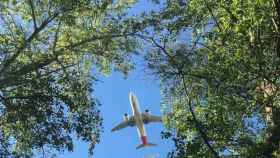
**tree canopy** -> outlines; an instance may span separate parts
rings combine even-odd
[[[141,35],[142,39],[149,42],[154,46],[146,56],[148,66],[161,81],[163,97],[163,107],[166,112],[165,123],[168,130],[163,133],[163,137],[172,138],[175,143],[175,150],[170,153],[170,157],[262,157],[279,157],[279,132],[280,128],[279,119],[279,44],[279,4],[279,0],[271,1],[259,0],[255,1],[233,0],[229,1],[215,0],[193,0],[183,1],[171,0],[166,2],[165,7],[159,12],[152,13],[150,18],[155,20],[158,24],[150,26],[155,30],[152,35]]]
[[[113,68],[126,74],[131,67],[129,55],[136,45],[135,41],[127,35],[133,30],[126,25],[127,21],[123,20],[123,9],[130,5],[129,3],[121,3],[109,1],[79,0],[40,0],[10,1],[1,1],[0,8],[0,91],[0,157],[31,157],[36,151],[46,155],[48,150],[67,151],[73,151],[73,142],[74,136],[91,144],[88,152],[92,153],[94,146],[99,140],[99,135],[102,129],[102,119],[98,109],[99,103],[93,93],[93,84],[99,72],[107,74]]]
[[[161,83],[162,105],[166,130],[162,134],[163,138],[171,138],[175,144],[175,148],[168,156],[173,158],[196,157],[268,157],[279,157],[280,125],[279,89],[280,41],[279,37],[280,19],[280,2],[276,0],[180,0],[152,1],[155,6],[159,4],[160,9],[134,16],[127,14],[126,8],[134,5],[135,1],[125,1],[71,0],[67,1],[61,0],[28,0],[24,1],[6,0],[0,4],[0,100],[0,156],[29,157],[38,151],[44,154],[48,149],[60,151],[73,151],[73,135],[91,144],[89,152],[92,153],[95,144],[100,141],[99,135],[102,130],[102,118],[98,110],[99,102],[94,96],[94,83],[99,73],[108,74],[113,68],[126,74],[132,68],[131,53],[141,48],[149,71],[158,77]]]

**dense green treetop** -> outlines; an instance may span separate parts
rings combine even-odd
[[[162,83],[163,103],[166,114],[165,124],[168,129],[163,136],[174,139],[176,149],[170,153],[170,157],[222,157],[226,156],[233,157],[279,157],[279,151],[280,130],[279,117],[279,59],[279,26],[280,22],[279,15],[280,4],[277,0],[273,1],[261,0],[252,1],[248,0],[232,0],[228,1],[218,0],[168,0],[161,12],[153,12],[150,17],[156,23],[151,23],[152,33],[138,35],[142,39],[150,43],[154,46],[146,56],[148,66],[160,79]]]
[[[94,96],[92,84],[96,80],[96,76],[99,72],[107,74],[113,69],[119,70],[126,74],[131,67],[130,60],[130,54],[136,45],[136,41],[127,36],[134,31],[129,22],[123,19],[125,8],[131,5],[134,1],[121,1],[117,2],[107,1],[83,0],[27,0],[21,1],[7,0],[0,3],[0,96],[1,100],[0,107],[0,157],[30,157],[37,151],[46,157],[48,151],[56,151],[73,150],[73,136],[90,143],[90,152],[92,153],[94,146],[99,140],[102,120],[98,108],[99,104]]]
[[[0,5],[0,93],[1,97],[0,112],[0,150],[1,156],[29,157],[36,151],[41,151],[44,155],[48,149],[60,151],[73,150],[73,136],[91,143],[90,152],[99,140],[102,119],[98,110],[99,103],[92,93],[93,89],[92,84],[97,78],[97,74],[101,72],[107,74],[113,69],[119,70],[126,74],[132,67],[129,54],[141,46],[149,70],[159,77],[162,86],[163,106],[165,112],[164,123],[167,129],[162,137],[171,138],[175,141],[175,148],[169,156],[178,158],[193,157],[279,157],[280,125],[279,89],[280,41],[279,37],[280,15],[280,2],[276,0],[182,0],[152,1],[160,4],[160,9],[136,16],[126,15],[126,7],[133,7],[134,1],[118,1],[70,0],[40,0],[12,1],[5,0]]]

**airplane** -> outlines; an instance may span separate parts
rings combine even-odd
[[[144,114],[140,112],[139,104],[137,99],[136,95],[131,92],[130,91],[129,96],[130,104],[132,109],[133,115],[129,117],[127,113],[124,114],[124,121],[119,124],[112,129],[111,131],[113,132],[124,128],[130,126],[132,127],[135,126],[137,127],[138,134],[140,138],[141,142],[142,143],[135,148],[138,149],[145,147],[156,146],[156,144],[150,143],[148,142],[147,137],[147,136],[144,124],[147,124],[153,122],[162,122],[162,118],[159,116],[155,116],[150,114],[149,110],[145,110]]]

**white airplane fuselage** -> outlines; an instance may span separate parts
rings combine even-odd
[[[144,123],[142,119],[141,111],[140,110],[138,101],[136,96],[132,93],[130,93],[129,96],[129,98],[133,114],[135,119],[135,123],[137,128],[138,134],[141,140],[143,145],[147,145],[148,144],[146,131],[145,128]]]

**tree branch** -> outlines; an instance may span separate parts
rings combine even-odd
[[[66,46],[55,51],[54,56],[43,58],[45,59],[29,64],[24,66],[12,74],[16,74],[11,76],[6,76],[2,79],[0,81],[0,87],[6,87],[10,85],[12,85],[18,81],[19,80],[16,80],[21,78],[19,77],[29,73],[42,68],[50,64],[55,61],[57,61],[57,57],[58,57],[64,54],[62,53],[64,52],[68,49],[72,50],[73,49],[83,45],[87,43],[92,42],[98,40],[109,38],[114,38],[126,36],[130,35],[130,33],[126,34],[119,34],[107,36],[94,36],[90,38],[85,39],[79,42]],[[98,55],[103,55],[101,54],[95,54]]]
[[[72,49],[76,47],[82,46],[84,44],[98,40],[100,40],[108,38],[112,38],[123,37],[132,35],[135,33],[126,33],[124,34],[117,34],[102,36],[93,36],[89,38],[87,38],[76,43],[69,45],[64,48],[68,49]]]
[[[219,158],[219,157],[218,153],[214,150],[209,141],[209,139],[207,135],[201,127],[201,126],[198,120],[197,119],[192,107],[191,99],[188,96],[187,88],[184,75],[181,74],[181,78],[182,80],[185,93],[185,94],[187,97],[188,102],[188,106],[195,123],[195,125],[201,136],[204,142],[207,146],[214,156],[214,157]]]
[[[207,2],[207,0],[204,0],[204,2],[213,19],[215,22],[220,32],[222,31],[222,26],[221,28],[220,24],[217,19],[214,15],[213,11],[212,10],[209,6]]]
[[[37,93],[30,95],[23,96],[25,95],[19,96],[17,96],[5,97],[4,100],[11,100],[15,99],[28,100],[32,99],[33,100],[36,98],[40,99],[41,98],[47,99],[48,97],[50,99],[54,96],[50,96],[38,93],[36,94]]]
[[[42,23],[39,27],[34,30],[34,31],[27,40],[25,40],[23,44],[17,49],[13,56],[4,63],[2,69],[0,71],[0,75],[2,75],[7,70],[8,66],[13,63],[20,54],[30,43],[48,24],[60,14],[55,12],[53,16],[48,18],[44,21]]]
[[[37,25],[35,12],[33,2],[32,0],[29,0],[30,10],[31,8],[31,13],[33,21],[34,29],[36,30],[37,29]]]
[[[172,62],[172,63],[177,69],[179,73],[179,78],[181,78],[183,83],[184,90],[186,94],[186,96],[188,96],[186,85],[185,78],[182,72],[182,68],[178,66],[176,62],[172,56],[170,56],[170,55],[165,48],[155,41],[153,38],[144,36],[142,35],[138,35],[137,33],[137,36],[145,40],[151,41],[154,45],[160,49],[170,60],[168,60]],[[210,143],[206,133],[203,131],[199,122],[197,119],[195,114],[192,108],[191,101],[189,97],[187,97],[188,100],[188,106],[192,116],[195,123],[195,125],[201,136],[204,142],[207,146],[208,148],[214,156],[215,158],[219,158],[219,157],[218,153],[214,150]]]

